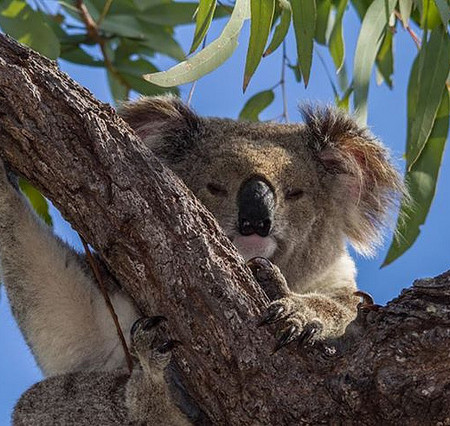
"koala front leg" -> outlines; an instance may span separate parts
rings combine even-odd
[[[346,327],[355,317],[358,297],[353,294],[355,289],[351,286],[331,287],[326,293],[312,292],[303,294],[292,292],[289,288],[279,268],[266,259],[260,258],[250,259],[248,264],[258,282],[272,301],[267,312],[261,320],[259,325],[276,324],[277,332],[277,343],[275,347],[275,351],[295,341],[301,344],[311,343],[317,340],[337,337],[343,334]]]
[[[191,424],[175,404],[170,393],[165,377],[165,371],[171,357],[171,351],[179,342],[168,339],[167,320],[163,317],[158,316],[149,318],[141,318],[133,325],[131,333],[132,337],[132,351],[138,359],[141,369],[134,369],[126,388],[126,402],[128,407],[130,420],[144,424],[167,426],[182,426]]]
[[[109,369],[125,366],[124,356],[115,328],[102,297],[90,273],[80,255],[54,235],[46,224],[42,222],[32,210],[25,199],[9,182],[2,162],[0,159],[0,271],[14,315],[43,372],[47,375],[51,375],[80,370]],[[130,299],[119,291],[111,297],[123,329],[129,330],[138,315]]]

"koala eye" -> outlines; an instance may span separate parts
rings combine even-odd
[[[223,197],[228,195],[228,191],[226,189],[219,185],[214,183],[208,183],[207,186],[208,191],[213,195],[217,196],[221,196]]]
[[[299,199],[304,195],[304,191],[300,189],[293,189],[287,191],[285,196],[286,200],[294,200]]]

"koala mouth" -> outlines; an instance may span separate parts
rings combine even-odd
[[[232,241],[240,253],[246,261],[254,257],[264,257],[270,259],[274,253],[277,248],[277,244],[274,238],[270,236],[263,237],[256,234],[246,236],[242,235],[235,236]]]

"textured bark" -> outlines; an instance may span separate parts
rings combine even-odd
[[[210,421],[216,424],[297,424],[301,423],[418,424],[450,424],[450,273],[431,280],[421,280],[385,307],[359,315],[341,340],[307,348],[289,347],[272,355],[274,340],[270,328],[257,328],[257,322],[268,300],[212,217],[177,178],[159,162],[108,105],[103,104],[57,69],[56,65],[1,35],[0,40],[0,154],[14,170],[32,182],[54,203],[73,226],[101,255],[109,270],[132,296],[145,315],[163,314],[169,318],[175,336],[185,343],[177,353],[177,361],[186,389]]]

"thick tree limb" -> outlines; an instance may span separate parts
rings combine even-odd
[[[55,64],[1,36],[0,41],[0,155],[18,172],[35,184],[60,209],[64,216],[102,256],[109,269],[147,315],[164,314],[169,318],[176,337],[184,342],[177,359],[186,388],[211,422],[219,424],[280,424],[357,422],[361,424],[450,422],[450,307],[450,272],[432,280],[419,281],[386,307],[359,316],[344,338],[317,348],[291,348],[271,355],[274,342],[269,330],[255,326],[268,299],[255,283],[231,244],[222,233],[212,217],[177,178],[159,162],[110,107],[95,100],[92,95],[58,70]]]

